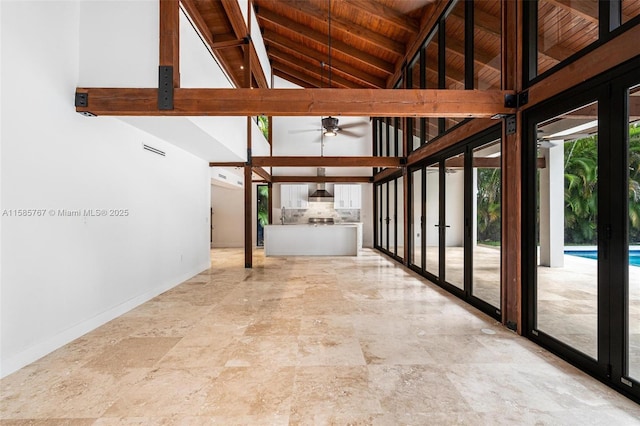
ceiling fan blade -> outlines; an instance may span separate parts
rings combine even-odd
[[[340,126],[341,129],[345,129],[361,127],[367,127],[372,125],[369,123],[359,122],[355,122],[357,123],[348,123]]]
[[[358,133],[347,130],[343,130],[342,127],[339,132],[338,131],[339,135],[343,135],[345,136],[358,138],[363,137],[363,135]]]
[[[312,132],[318,132],[322,130],[320,129],[307,129],[305,130],[299,129],[297,130],[289,130],[288,133],[291,134],[307,133]]]

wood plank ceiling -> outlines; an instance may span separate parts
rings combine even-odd
[[[389,81],[402,64],[409,43],[413,42],[421,27],[436,9],[435,4],[438,0],[254,0],[253,3],[274,74],[305,88],[388,88]],[[244,45],[237,42],[246,36],[240,8],[236,0],[180,0],[183,6],[192,18],[209,45],[217,46],[214,50],[233,83],[238,87],[246,87],[244,68]],[[251,84],[255,87],[265,87],[265,82],[255,75]],[[256,59],[252,63],[252,68],[258,68]],[[331,25],[331,37],[329,37],[329,21]]]

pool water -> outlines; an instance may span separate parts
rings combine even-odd
[[[578,250],[565,250],[564,254],[571,255],[586,258],[593,259],[597,259],[597,250],[584,250],[586,251]],[[635,266],[640,266],[640,250],[629,250],[629,264]]]

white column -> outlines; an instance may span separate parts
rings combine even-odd
[[[540,221],[540,265],[552,267],[563,267],[564,263],[564,140],[559,140],[550,141],[555,146],[541,149],[546,161],[546,168],[540,169],[540,193],[539,197]]]

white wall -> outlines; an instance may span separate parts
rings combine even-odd
[[[79,81],[81,37],[104,29],[84,27],[80,22],[81,5],[73,1],[11,2],[1,1],[2,102],[1,131],[2,149],[0,210],[23,209],[44,209],[44,217],[2,217],[1,288],[1,374],[6,375],[203,270],[209,266],[209,170],[206,162],[155,137],[109,117],[86,118],[74,112],[73,95]],[[60,217],[58,209],[121,209],[129,211],[127,217]],[[144,82],[147,70],[138,70],[136,61],[126,66],[137,83]],[[142,150],[142,142],[167,152],[164,157]],[[112,22],[107,29],[116,38],[120,27]],[[122,71],[119,64],[112,64],[116,77]],[[142,2],[137,11],[145,10],[149,2]],[[109,1],[109,10],[119,7]]]

